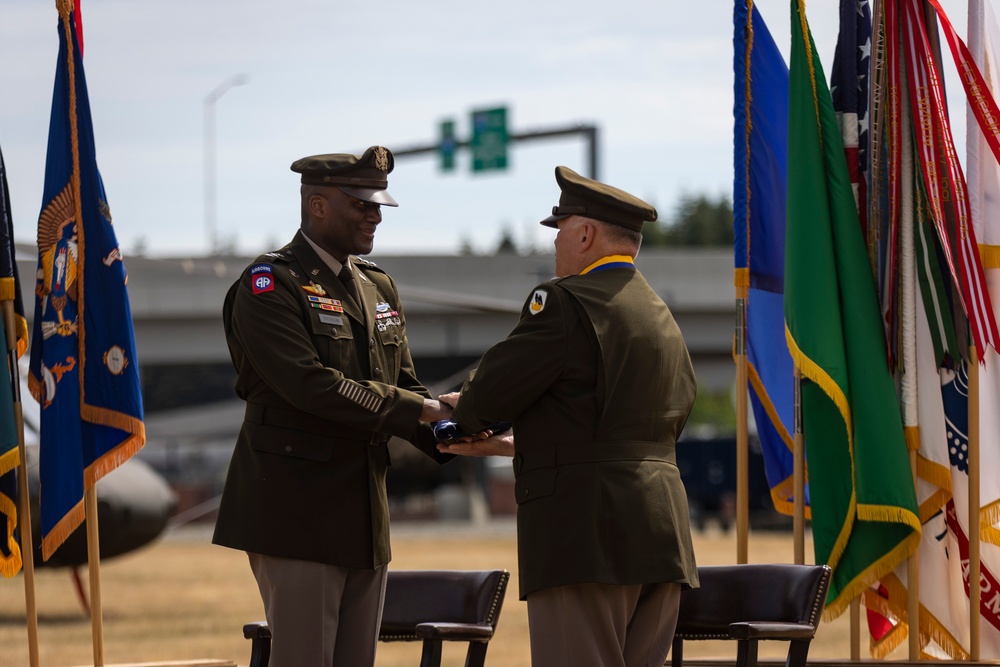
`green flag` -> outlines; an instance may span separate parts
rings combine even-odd
[[[802,406],[816,562],[829,564],[834,572],[827,605],[827,614],[835,618],[874,581],[890,571],[917,548],[921,529],[894,381],[888,370],[879,306],[868,261],[832,101],[805,17],[804,0],[792,0],[785,285],[786,338],[794,361],[802,376]]]

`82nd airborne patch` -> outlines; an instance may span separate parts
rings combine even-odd
[[[251,286],[254,294],[258,294],[273,291],[274,287],[274,282],[271,265],[267,264],[259,264],[252,267],[250,271]]]

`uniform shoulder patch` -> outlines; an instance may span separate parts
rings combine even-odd
[[[273,291],[274,287],[274,279],[271,264],[259,263],[252,266],[249,272],[249,276],[253,293],[258,294]]]
[[[544,289],[540,288],[535,290],[531,298],[528,308],[530,315],[536,315],[544,310],[548,297],[548,291]]]

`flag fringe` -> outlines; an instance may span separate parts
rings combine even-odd
[[[980,509],[980,539],[996,546],[1000,546],[1000,529],[997,528],[997,524],[1000,523],[1000,499],[988,504]]]
[[[100,479],[117,468],[141,449],[144,443],[144,435],[139,434],[129,438],[104,455],[97,459],[84,469],[84,489],[91,489]]]
[[[17,355],[20,358],[27,351],[28,343],[28,333],[27,322],[24,316],[15,312],[15,328]],[[18,289],[13,276],[0,278],[0,301],[15,301]]]
[[[904,436],[906,444],[908,450],[919,451],[920,447],[920,435],[918,426],[904,426]]]
[[[948,492],[952,492],[951,468],[931,460],[922,455],[917,455],[917,473],[918,477]]]
[[[983,269],[993,269],[1000,268],[1000,245],[979,244],[978,247]]]
[[[889,597],[884,597],[876,592],[876,589],[871,587],[865,590],[862,599],[864,605],[867,609],[876,613],[891,621],[895,621],[891,628],[882,638],[877,640],[870,635],[870,655],[876,659],[885,659],[890,653],[903,644],[907,637],[907,625],[900,620],[898,605],[893,603],[894,586],[899,585],[898,580],[893,573],[878,581],[886,588]]]
[[[786,324],[785,328],[786,340],[794,364],[800,371],[803,377],[812,381],[817,384],[837,407],[844,421],[853,465],[853,426],[849,404],[846,396],[834,380],[817,364],[802,351],[797,344],[792,333]]]
[[[749,272],[749,268],[736,268],[734,271],[734,287],[739,288],[749,288],[750,283]]]
[[[70,510],[60,520],[42,540],[42,551],[43,561],[47,561],[64,541],[83,523],[85,516],[84,500],[82,499]]]
[[[880,654],[876,655],[874,648],[872,654],[876,659],[884,658],[907,638],[909,631],[908,606],[908,590],[895,573],[890,573],[879,581],[889,593],[888,599],[881,597],[869,589],[865,594],[864,601],[867,608],[876,610],[884,616],[895,620],[896,624],[891,632],[893,645],[882,653],[879,645]],[[929,656],[923,650],[931,640],[954,660],[968,661],[971,657],[962,644],[924,605],[920,603],[919,633],[922,658],[936,659],[936,656]],[[882,640],[889,639],[889,635]]]
[[[16,500],[0,492],[0,515],[6,515],[6,538],[8,555],[4,556],[0,553],[0,575],[6,578],[11,578],[19,572],[22,566],[22,560],[20,548],[13,535],[17,525],[18,518]],[[0,456],[0,476],[9,473],[17,467],[20,461],[19,450],[14,448]]]
[[[840,594],[832,601],[828,603],[823,614],[824,619],[833,620],[843,613],[854,599],[863,595],[864,591],[877,581],[888,575],[905,559],[914,553],[918,547],[921,539],[921,534],[918,526],[918,530],[905,538],[891,550],[868,567],[863,570],[841,590]],[[909,512],[901,511],[897,514],[907,515],[919,525],[919,521]],[[913,525],[905,520],[898,522]]]
[[[942,511],[945,506],[952,498],[953,493],[940,489],[935,492],[920,505],[919,510],[921,521],[925,522],[929,520],[936,514]]]
[[[781,420],[754,365],[748,361],[748,377],[756,395],[782,440],[790,452],[794,450],[794,444],[792,439],[785,426]]]

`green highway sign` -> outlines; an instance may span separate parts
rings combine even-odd
[[[470,146],[472,153],[472,172],[503,170],[507,169],[507,149],[509,138],[507,127],[507,107],[489,109],[473,111],[471,116],[472,124],[472,136],[470,142]]]

